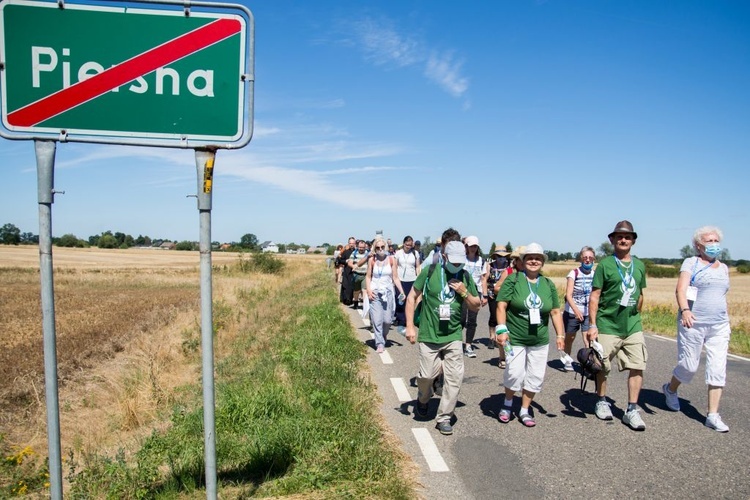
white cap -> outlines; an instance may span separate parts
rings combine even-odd
[[[466,250],[464,246],[461,242],[455,241],[450,241],[445,247],[444,252],[448,261],[453,264],[464,264],[466,261]]]
[[[546,256],[544,253],[543,247],[537,243],[531,243],[526,245],[523,251],[520,255],[523,261],[527,255],[541,255],[544,263],[546,260]]]
[[[479,245],[479,241],[477,237],[472,235],[465,238],[465,245],[468,246],[477,246]]]

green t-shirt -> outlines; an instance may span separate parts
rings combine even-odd
[[[453,278],[462,280],[470,294],[474,296],[478,295],[475,283],[469,274],[462,270],[457,276],[446,272],[443,266],[436,266],[427,283],[426,290],[423,290],[431,266],[425,266],[412,286],[416,289],[423,291],[422,306],[418,336],[418,342],[443,344],[462,339],[461,311],[463,299],[448,286],[448,281]],[[450,304],[450,320],[439,320],[439,308],[440,304]]]
[[[592,288],[601,290],[596,322],[599,333],[615,335],[624,338],[634,333],[642,331],[641,316],[637,309],[637,305],[642,289],[646,288],[646,275],[645,266],[639,259],[632,257],[631,263],[618,264],[614,256],[608,256],[599,263],[594,273]],[[627,306],[620,305],[627,286],[631,293]]]
[[[506,315],[506,324],[509,330],[510,341],[511,345],[530,346],[537,346],[549,344],[549,317],[551,310],[560,308],[560,303],[555,284],[549,279],[540,275],[536,283],[530,283],[523,273],[515,272],[506,278],[497,296],[497,302],[507,302]],[[530,325],[529,310],[533,305],[540,309],[541,323],[536,325]]]

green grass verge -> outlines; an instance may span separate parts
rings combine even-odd
[[[260,307],[294,308],[294,312],[252,331],[243,332],[233,349],[233,355],[217,363],[216,402],[217,462],[219,491],[225,499],[302,494],[322,498],[414,498],[414,493],[402,474],[396,453],[389,448],[379,427],[377,391],[358,372],[364,353],[363,345],[354,338],[349,320],[341,310],[326,272],[322,272],[275,293],[266,291],[249,295],[244,304],[246,314],[251,315]],[[80,471],[68,477],[72,484],[71,498],[172,498],[186,496],[202,496],[204,464],[202,411],[175,407],[170,430],[163,432],[154,432],[135,455],[126,458],[123,452],[114,457],[98,456],[89,458]],[[261,355],[249,355],[258,345],[261,334],[269,344]]]
[[[642,320],[644,330],[669,336],[676,337],[677,329],[676,317],[677,317],[676,309],[672,307],[663,305],[657,305],[659,306],[645,307],[642,313]],[[732,324],[732,331],[730,339],[729,351],[735,354],[742,355],[750,355],[750,327],[744,323]]]

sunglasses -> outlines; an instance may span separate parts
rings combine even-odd
[[[378,250],[383,250],[387,247],[383,246],[376,246],[375,249]]]

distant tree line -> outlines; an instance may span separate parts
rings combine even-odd
[[[159,247],[166,243],[174,244],[175,250],[197,250],[200,242],[187,240],[179,241],[163,238],[153,238],[146,235],[133,236],[119,231],[115,232],[109,230],[96,235],[90,236],[86,239],[82,239],[73,234],[65,234],[59,237],[52,237],[52,242],[54,246],[78,248],[95,247],[106,249],[125,249],[133,247]],[[0,243],[10,245],[39,244],[39,236],[29,232],[22,232],[15,224],[7,223],[0,227]],[[242,236],[239,241],[223,244],[217,241],[212,241],[212,249],[217,250],[241,252],[261,252],[261,246],[256,234],[248,233]],[[292,243],[278,244],[279,252],[284,253],[288,250],[309,249],[310,245]],[[319,246],[327,249],[328,253],[333,254],[333,247],[325,243]]]

